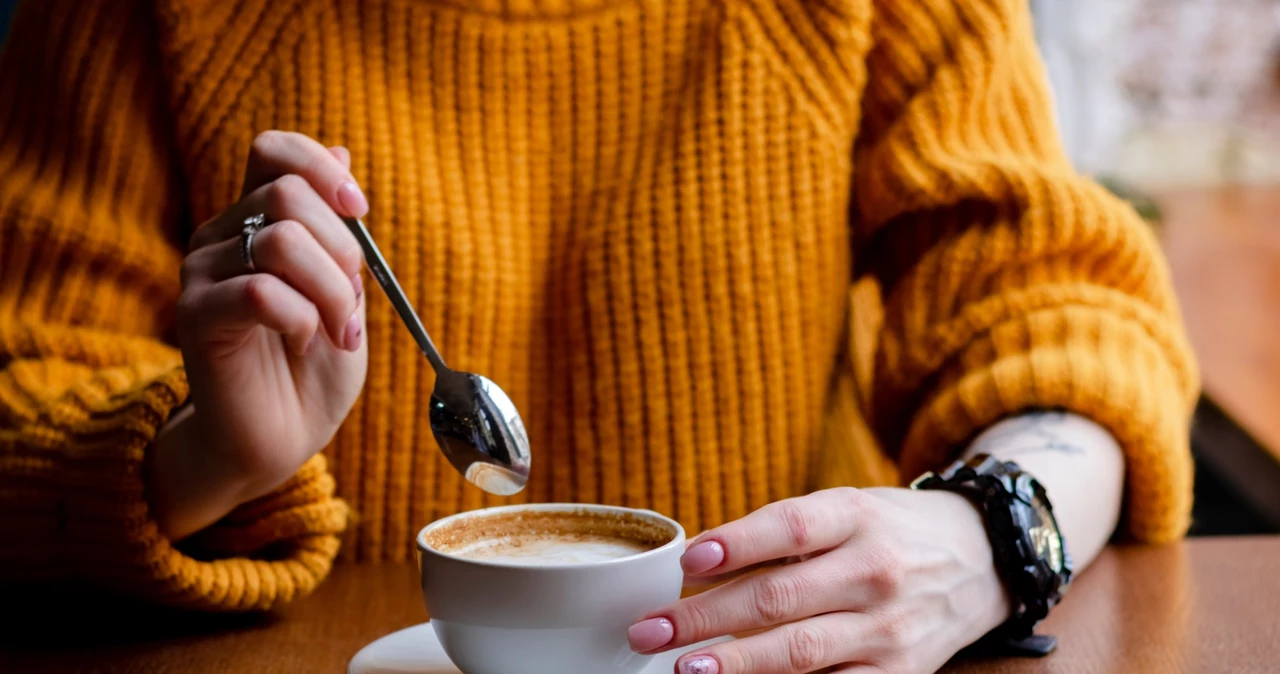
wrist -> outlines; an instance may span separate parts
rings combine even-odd
[[[994,568],[1009,593],[1011,615],[992,636],[1012,647],[1034,655],[1044,655],[1053,650],[1056,642],[1051,636],[1034,634],[1033,629],[1061,599],[1072,578],[1072,563],[1045,490],[1037,480],[1015,463],[982,453],[955,462],[939,473],[926,472],[911,483],[912,491],[942,491],[959,495],[972,502],[986,531]]]
[[[897,488],[871,488],[863,490],[897,505],[914,510],[930,523],[931,538],[947,549],[955,580],[957,604],[965,613],[957,623],[963,626],[964,634],[959,637],[958,648],[973,642],[1004,623],[1012,615],[1013,604],[1012,598],[996,567],[994,554],[981,509],[965,496],[950,491],[919,491]]]
[[[960,557],[974,574],[975,595],[980,598],[975,604],[974,631],[971,641],[975,641],[1006,622],[1012,614],[1014,602],[1011,593],[1002,578],[996,565],[995,552],[980,508],[968,498],[954,492],[936,491],[928,494],[946,503],[945,510],[954,515],[954,521],[950,525],[956,533],[957,548]]]
[[[247,481],[230,472],[224,463],[216,460],[217,453],[209,446],[211,436],[202,430],[196,411],[189,403],[173,413],[157,434],[146,460],[145,475],[152,516],[162,534],[173,541],[178,541],[216,522],[247,499],[243,495],[248,489]]]

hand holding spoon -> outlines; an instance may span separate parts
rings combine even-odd
[[[480,375],[453,370],[446,365],[366,227],[359,219],[345,218],[345,222],[364,252],[366,264],[434,369],[436,380],[429,407],[430,426],[441,450],[449,461],[468,481],[493,494],[510,495],[519,492],[526,484],[530,468],[530,452],[528,438],[520,416],[511,400],[495,383]]]

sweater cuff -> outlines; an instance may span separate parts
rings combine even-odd
[[[33,453],[42,465],[30,483],[27,504],[47,513],[0,518],[40,539],[21,558],[4,561],[18,567],[7,576],[52,579],[78,577],[108,590],[175,607],[212,611],[267,610],[309,593],[327,575],[339,546],[338,534],[346,527],[347,507],[333,496],[333,481],[326,471],[323,457],[313,457],[298,474],[272,493],[244,505],[213,526],[177,547],[162,535],[150,514],[144,481],[144,457],[161,425],[188,394],[185,372],[179,366],[140,380],[149,382],[101,400],[86,400],[72,392],[62,398],[53,414],[24,429],[25,445],[45,444],[43,451]],[[110,371],[99,371],[100,378],[110,376]]]
[[[1199,388],[1189,348],[1178,338],[1152,330],[1152,323],[1089,305],[1045,307],[998,323],[972,338],[941,371],[909,425],[900,462],[904,481],[945,464],[978,433],[1003,418],[1036,409],[1064,409],[1094,420],[1114,434],[1125,455],[1126,481],[1122,529],[1139,541],[1164,542],[1184,536],[1190,520],[1193,468],[1189,445],[1190,419]]]

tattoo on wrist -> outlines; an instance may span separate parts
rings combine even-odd
[[[999,451],[999,456],[1006,457],[1041,452],[1054,452],[1070,455],[1085,455],[1085,448],[1064,438],[1059,426],[1069,418],[1069,413],[1059,410],[1039,410],[1026,413],[1005,422],[991,432],[980,437],[979,441],[972,446],[971,451],[978,451],[982,448],[1000,446],[1011,447]]]

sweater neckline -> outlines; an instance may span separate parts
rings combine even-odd
[[[636,4],[650,0],[423,0],[427,4],[434,4],[465,13],[484,15],[502,19],[519,20],[533,20],[562,19],[598,13],[613,8]]]

